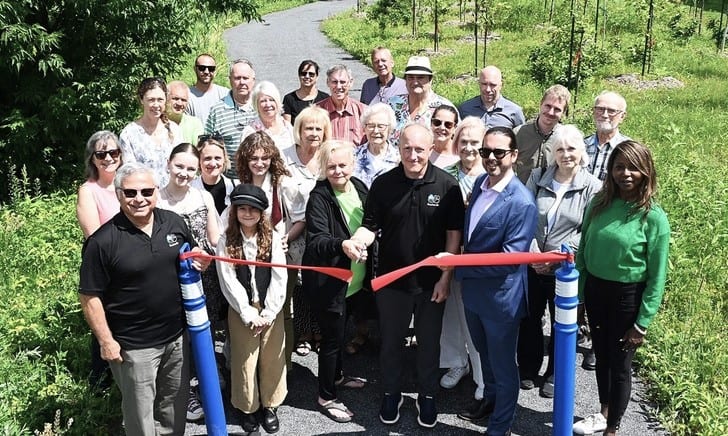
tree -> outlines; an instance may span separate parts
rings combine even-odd
[[[254,0],[82,0],[57,0],[50,2],[35,0],[0,0],[0,55],[4,60],[0,69],[0,131],[0,153],[7,158],[0,168],[0,200],[6,200],[8,181],[15,175],[9,174],[11,164],[19,168],[25,164],[30,179],[38,178],[44,191],[66,186],[78,179],[83,166],[82,157],[86,140],[95,130],[108,129],[118,132],[124,124],[135,118],[138,110],[134,95],[137,86],[144,77],[155,76],[167,77],[185,67],[179,61],[192,51],[190,23],[205,19],[212,13],[227,10],[239,11],[244,20],[259,19]]]

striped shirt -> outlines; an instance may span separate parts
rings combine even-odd
[[[362,113],[366,109],[367,105],[348,97],[345,105],[343,111],[339,112],[335,106],[331,96],[316,104],[328,112],[331,122],[333,139],[350,141],[359,146],[365,138],[363,134],[363,127],[360,121]]]
[[[235,154],[241,142],[241,136],[244,128],[250,124],[257,118],[257,114],[250,102],[243,105],[239,105],[235,103],[231,92],[211,108],[205,128],[205,133],[209,134],[218,133],[222,136],[226,151],[230,159],[230,167],[225,173],[226,177],[237,178],[235,163]]]
[[[602,180],[606,178],[607,165],[610,154],[616,145],[626,140],[630,140],[630,138],[621,134],[618,130],[613,137],[604,144],[599,145],[599,140],[596,133],[585,139],[586,150],[588,157],[588,164],[587,168],[588,172]]]

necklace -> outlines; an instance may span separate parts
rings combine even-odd
[[[179,203],[185,199],[189,191],[188,190],[183,193],[181,197],[176,197],[169,191],[168,187],[165,187],[164,190],[168,198],[176,203]]]

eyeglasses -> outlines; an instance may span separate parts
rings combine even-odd
[[[440,127],[443,123],[446,129],[452,129],[455,125],[455,123],[451,121],[444,121],[436,118],[432,118],[431,120],[431,124],[435,127]]]
[[[212,65],[196,65],[196,67],[199,72],[203,72],[206,70],[207,70],[212,73],[216,71],[216,66]]]
[[[221,134],[217,132],[214,132],[216,133],[199,135],[198,138],[198,142],[204,142],[210,140],[215,140],[219,142],[223,142],[223,138]]]
[[[300,72],[299,75],[301,77],[315,77],[316,75],[316,73],[314,72]]]
[[[139,193],[146,198],[152,197],[156,188],[152,187],[153,188],[144,188],[139,190],[133,189],[121,189],[122,194],[123,192],[124,197],[129,199],[136,198]]]
[[[593,108],[596,113],[606,113],[609,117],[615,116],[625,111],[622,110],[611,108],[600,106],[596,106]]]
[[[382,124],[368,123],[365,125],[366,129],[371,130],[373,131],[377,129],[380,130],[386,130],[389,126],[389,124]]]
[[[485,159],[489,157],[492,153],[496,160],[502,159],[508,154],[514,150],[495,149],[483,148],[479,148],[478,152],[480,156]]]
[[[106,150],[94,151],[93,154],[96,158],[100,160],[104,160],[108,154],[112,159],[115,159],[119,157],[121,153],[121,150],[117,148],[118,149]]]

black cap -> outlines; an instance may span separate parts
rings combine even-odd
[[[248,205],[263,211],[268,208],[268,200],[263,190],[255,185],[249,184],[238,184],[233,190],[230,195],[230,200],[232,205]]]

